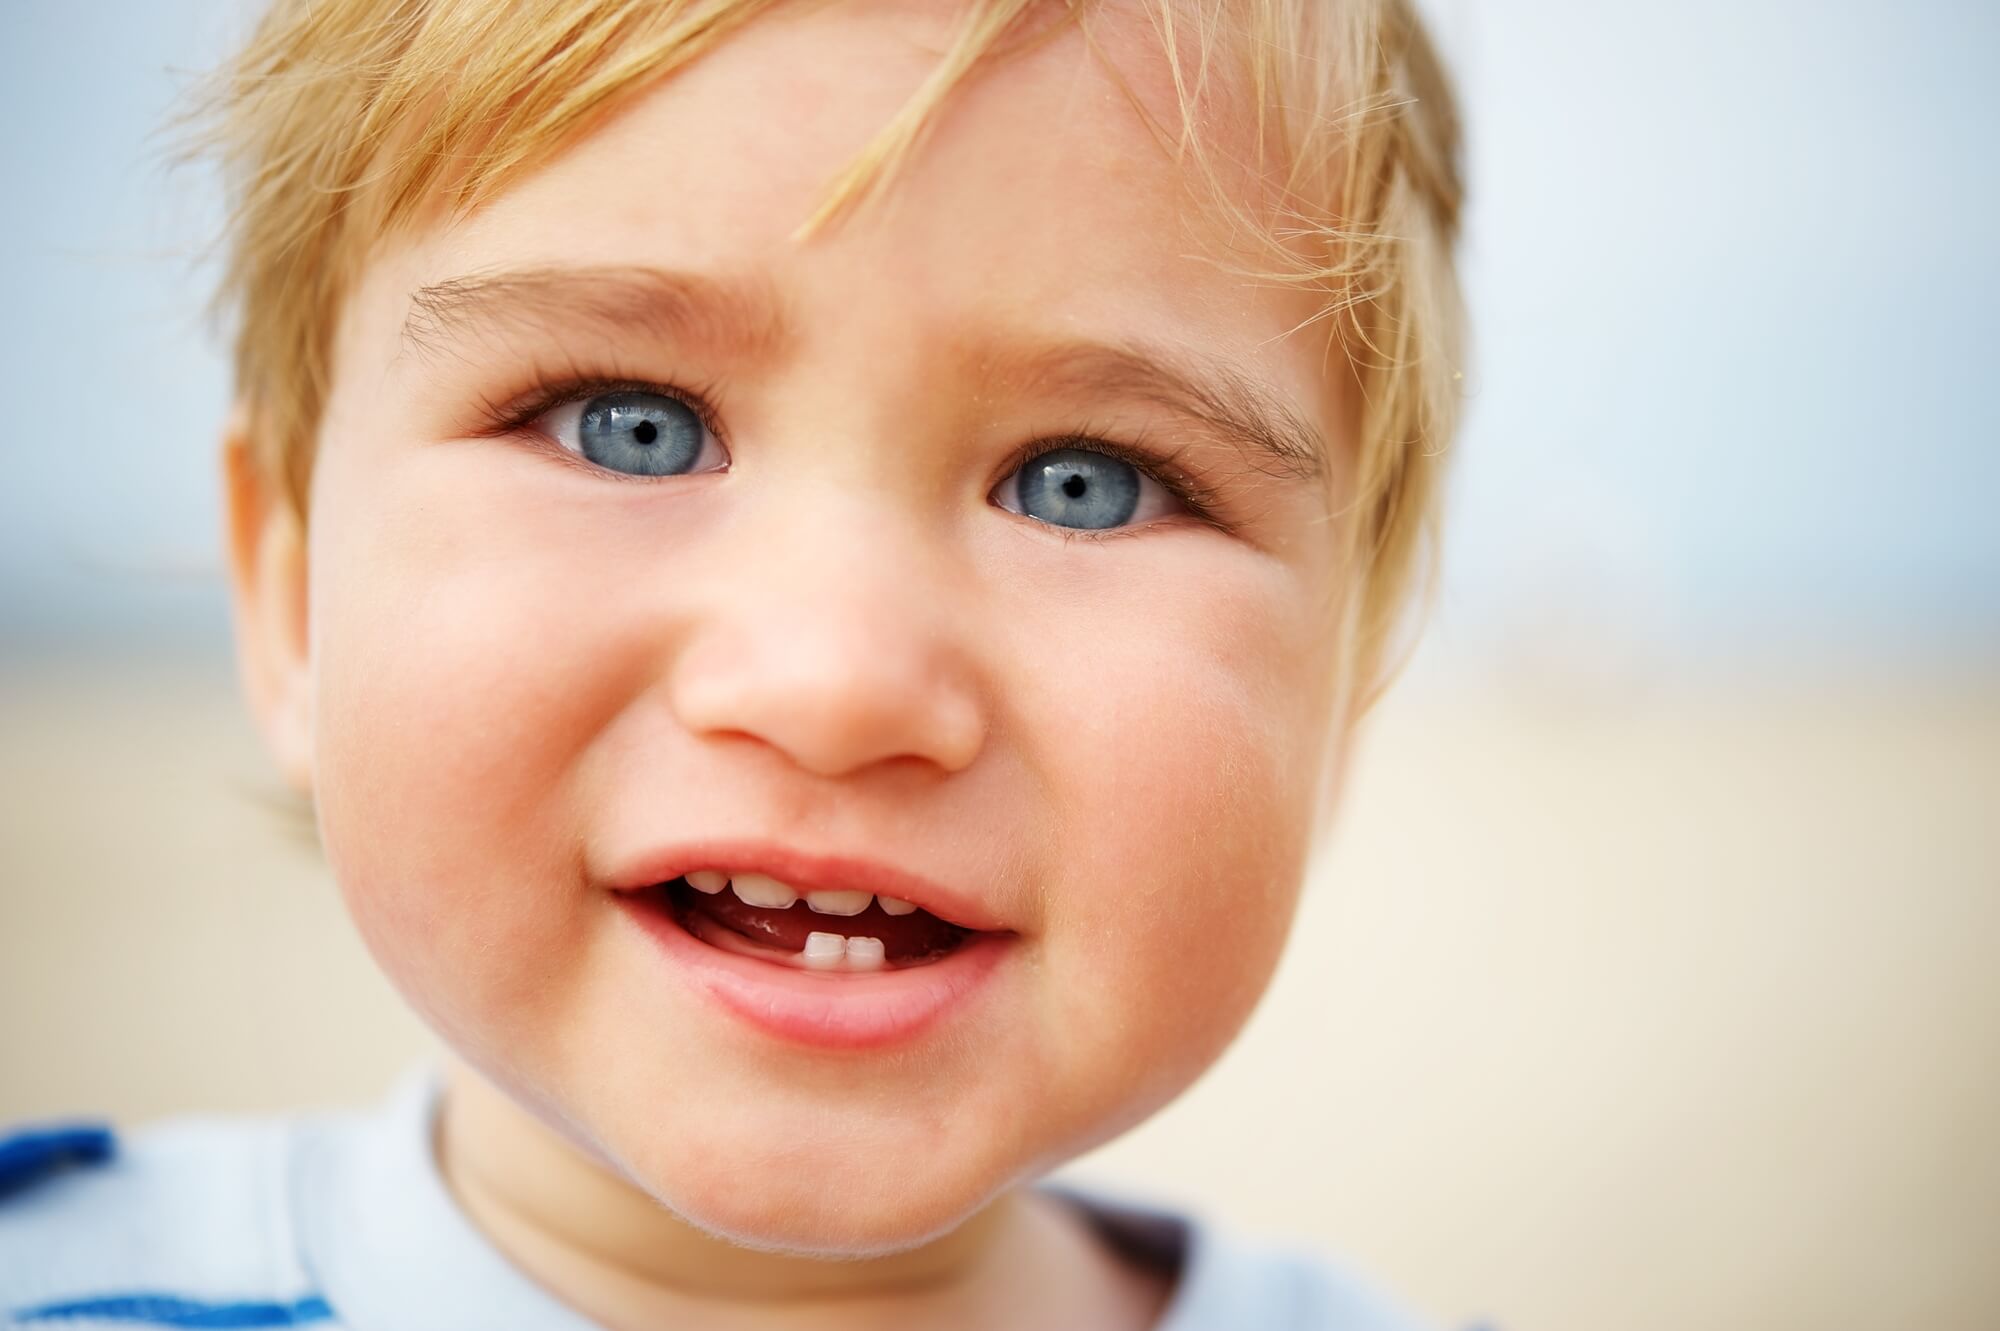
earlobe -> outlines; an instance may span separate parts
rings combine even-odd
[[[221,467],[233,622],[239,672],[253,718],[287,783],[302,795],[311,794],[312,740],[306,549],[302,521],[277,479],[269,475],[254,445],[256,421],[254,410],[241,402],[232,411],[221,443]]]

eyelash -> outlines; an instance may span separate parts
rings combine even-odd
[[[585,375],[538,380],[532,387],[501,402],[482,398],[480,408],[489,421],[487,432],[495,435],[516,434],[526,430],[539,417],[561,406],[611,393],[642,392],[673,398],[686,406],[727,449],[730,440],[711,404],[717,385],[711,381],[691,389],[639,379]],[[628,476],[575,458],[592,473],[651,483],[653,478]],[[564,456],[576,458],[565,449]]]
[[[485,432],[495,435],[520,434],[544,414],[563,406],[608,393],[645,392],[672,398],[684,404],[727,449],[730,441],[712,404],[717,385],[711,382],[690,388],[638,379],[577,374],[539,379],[532,387],[501,402],[483,398],[479,406],[489,422]],[[1216,492],[1177,464],[1178,450],[1160,450],[1139,442],[1128,443],[1104,437],[1087,427],[1082,431],[1035,439],[1013,450],[999,474],[1002,479],[1046,454],[1071,447],[1097,452],[1119,459],[1166,488],[1199,522],[1226,533],[1232,529],[1215,514],[1219,504]],[[1099,541],[1140,534],[1153,524],[1098,530],[1055,527],[1066,539]],[[636,477],[597,466],[560,447],[562,457],[596,475],[605,475],[642,484],[653,484],[653,478]]]

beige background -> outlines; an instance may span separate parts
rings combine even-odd
[[[1958,678],[1543,686],[1410,680],[1373,721],[1337,845],[1316,876],[1278,984],[1235,1050],[1182,1102],[1077,1167],[1088,1176],[1211,1207],[1251,1230],[1302,1236],[1332,1249],[1447,1327],[1487,1321],[1511,1331],[1859,1331],[1863,1328],[1992,1331],[2000,1313],[2000,676]],[[221,663],[158,656],[13,659],[0,684],[0,1120],[84,1109],[132,1122],[187,1109],[262,1109],[374,1095],[427,1042],[362,954],[309,847],[290,835]]]

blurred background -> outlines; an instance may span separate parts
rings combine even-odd
[[[1757,0],[1630,6],[1580,0],[1440,1],[1428,6],[1466,102],[1473,201],[1464,260],[1479,349],[1452,495],[1446,577],[1420,653],[1365,735],[1350,803],[1272,994],[1225,1063],[1173,1108],[1075,1169],[1329,1248],[1442,1324],[1524,1331],[1824,1331],[2000,1327],[2000,414],[2000,254],[1994,243],[2000,6],[1925,0],[1895,7]],[[312,852],[272,810],[278,788],[236,703],[218,561],[211,445],[229,390],[220,344],[201,320],[216,203],[200,173],[169,173],[157,133],[189,80],[244,30],[241,0],[10,0],[0,11],[0,461],[0,1120],[83,1111],[134,1123],[168,1113],[370,1099],[429,1042],[366,961]]]

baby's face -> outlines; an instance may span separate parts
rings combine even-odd
[[[952,1226],[1002,1189],[1133,1123],[1186,1086],[1234,1035],[1266,983],[1291,919],[1321,780],[1341,746],[1339,508],[1352,415],[1308,319],[1311,299],[1230,276],[1222,232],[1196,220],[1183,178],[1073,31],[963,87],[883,200],[802,243],[791,233],[935,64],[951,14],[819,6],[756,22],[471,216],[381,253],[343,311],[308,528],[312,772],[327,854],[362,933],[398,987],[468,1062],[572,1141],[695,1223],[749,1242],[831,1252],[904,1247]],[[1159,115],[1176,115],[1148,29],[1106,21],[1110,53]]]

